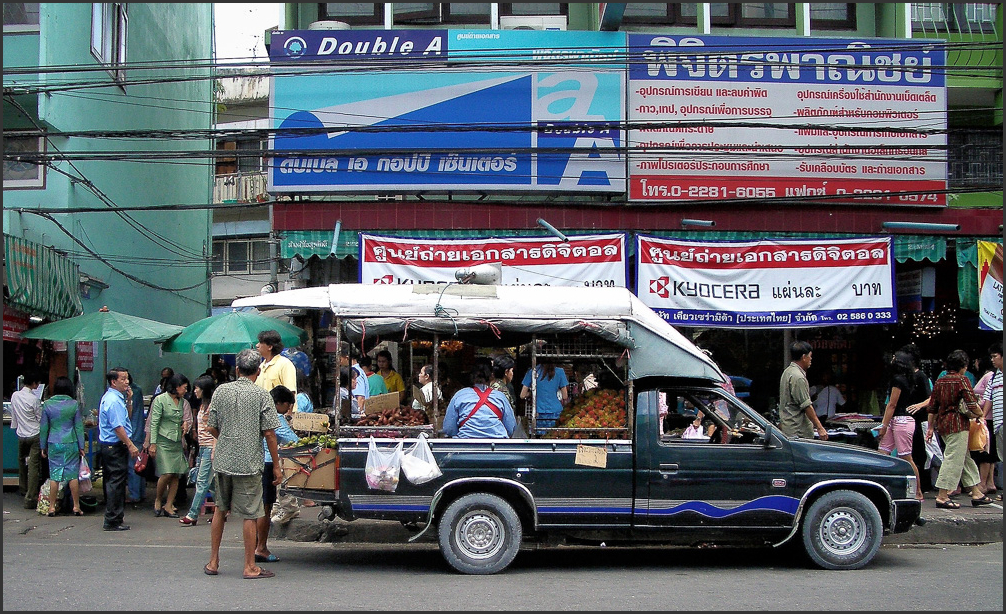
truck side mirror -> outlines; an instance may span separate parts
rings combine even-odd
[[[774,449],[779,446],[777,446],[773,437],[774,426],[770,424],[766,427],[765,432],[762,438],[762,444],[764,449]]]

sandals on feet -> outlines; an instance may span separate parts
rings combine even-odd
[[[54,517],[56,516],[56,512],[54,510],[49,512],[45,515],[48,517]]]
[[[975,507],[991,504],[993,502],[991,498],[984,494],[983,497],[978,499],[971,498],[971,503],[974,508]]]
[[[961,507],[959,503],[951,500],[941,501],[937,499],[935,504],[937,508],[950,509],[958,509]]]

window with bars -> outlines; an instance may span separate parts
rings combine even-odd
[[[227,275],[269,273],[271,260],[268,239],[261,239],[238,239],[214,241],[211,259],[211,273]]]
[[[710,25],[722,27],[795,27],[795,5],[791,3],[709,3]],[[663,4],[627,3],[623,16],[623,23],[633,24],[695,25],[697,21],[698,9],[697,3],[673,3]]]
[[[922,32],[969,33],[994,33],[996,29],[996,24],[998,4],[992,3],[911,3],[911,16],[913,30]]]
[[[491,16],[491,3],[392,3],[393,24],[472,24],[489,25]],[[354,25],[383,25],[385,3],[322,3],[319,10],[319,18],[341,21]],[[547,14],[539,12],[532,14]]]
[[[955,188],[977,186],[1003,186],[1003,148],[1001,131],[969,129],[956,129],[950,131],[947,138],[948,150],[947,155],[948,161],[947,172],[949,188]]]

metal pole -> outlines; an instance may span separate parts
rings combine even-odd
[[[431,408],[432,414],[431,418],[436,433],[436,427],[438,418],[439,400],[439,334],[434,332],[433,339],[433,356],[432,360],[433,376],[432,380],[433,384],[431,394],[432,403]]]

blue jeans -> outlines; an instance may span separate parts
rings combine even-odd
[[[213,448],[209,446],[201,446],[197,458],[197,475],[195,489],[190,508],[187,516],[192,519],[198,518],[200,509],[211,487],[212,471],[211,455]],[[181,479],[187,479],[185,475]]]

